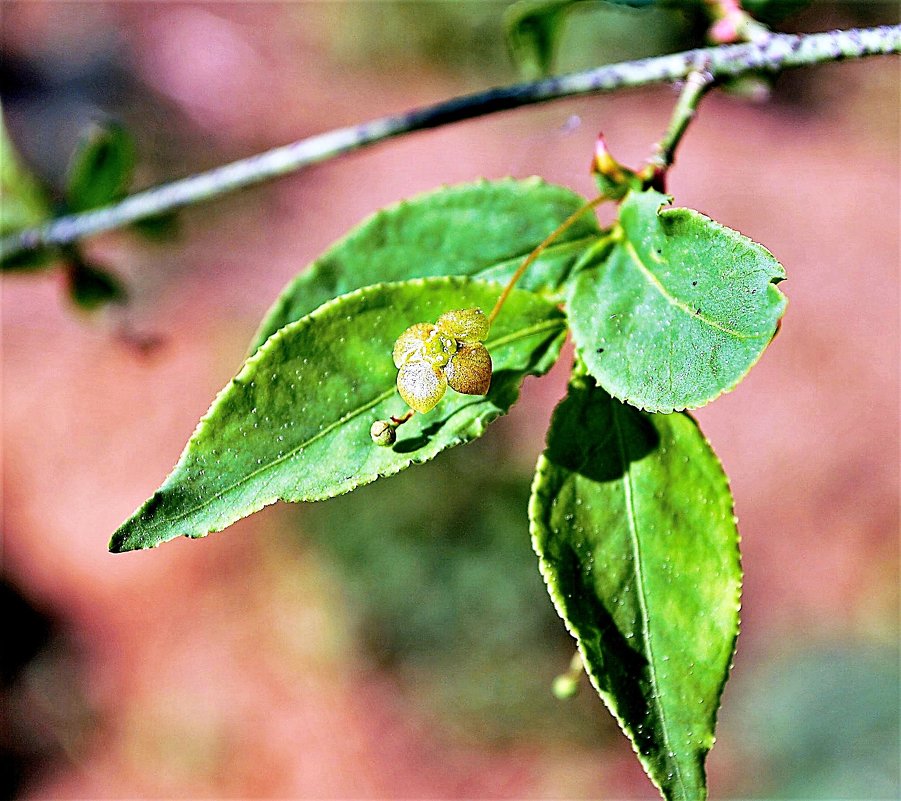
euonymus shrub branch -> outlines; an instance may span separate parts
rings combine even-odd
[[[0,231],[0,270],[32,270],[63,264],[75,302],[88,309],[125,298],[124,287],[103,267],[88,262],[79,244],[86,236],[130,225],[152,238],[173,231],[174,211],[397,135],[549,99],[686,79],[670,124],[648,165],[636,172],[615,161],[600,138],[592,164],[600,194],[592,202],[538,179],[492,181],[445,188],[381,210],[337,242],[287,287],[260,326],[243,367],[212,403],[164,485],[112,536],[113,552],[152,547],[180,535],[203,537],[277,500],[312,501],[337,496],[473,439],[515,402],[525,376],[540,376],[553,365],[569,332],[577,348],[568,392],[553,414],[533,483],[529,514],[533,546],[553,602],[577,642],[578,653],[554,687],[559,696],[571,694],[583,669],[631,741],[648,775],[668,800],[706,797],[704,766],[737,632],[741,573],[731,495],[721,466],[687,410],[702,406],[737,385],[775,334],[786,301],[776,287],[785,271],[764,248],[692,210],[666,207],[665,175],[700,99],[715,82],[846,58],[901,52],[901,26],[790,36],[769,33],[732,0],[706,0],[712,40],[754,42],[675,53],[482,92],[316,136],[126,197],[134,166],[134,146],[124,129],[114,125],[90,131],[73,154],[66,187],[56,194],[22,169],[0,124],[0,188],[5,196]],[[563,19],[577,0],[516,3],[507,14],[511,45],[546,73]],[[619,203],[618,221],[602,231],[590,210],[604,199]],[[616,0],[629,5],[650,5],[653,0]],[[398,395],[412,408],[401,414]],[[53,205],[63,216],[48,221]]]
[[[576,345],[568,392],[552,415],[545,451],[538,460],[528,512],[532,543],[551,597],[578,647],[569,670],[553,683],[558,696],[571,695],[583,670],[626,734],[649,776],[665,798],[686,801],[706,798],[705,760],[714,740],[716,714],[737,637],[741,578],[736,524],[728,481],[718,460],[687,410],[702,406],[742,381],[775,333],[786,302],[777,287],[785,272],[768,250],[693,210],[668,207],[665,176],[700,100],[714,83],[713,60],[695,60],[664,136],[646,166],[636,172],[615,161],[599,137],[592,165],[600,195],[591,201],[538,179],[494,181],[444,188],[379,211],[330,248],[284,290],[255,335],[246,361],[200,422],[175,468],[157,492],[111,538],[113,552],[152,547],[177,536],[203,537],[277,500],[316,501],[346,493],[481,435],[492,420],[510,409],[526,376],[540,376],[555,363],[567,333]],[[606,199],[619,206],[616,222],[601,230],[592,209]],[[397,395],[411,408],[401,414]]]
[[[577,352],[568,393],[552,417],[545,452],[538,462],[529,509],[533,546],[553,601],[576,641],[585,672],[632,742],[648,774],[667,799],[697,799],[706,795],[704,766],[737,632],[740,586],[738,539],[727,480],[711,448],[684,409],[700,407],[740,382],[772,338],[786,302],[776,287],[785,271],[764,247],[690,209],[665,208],[671,200],[659,191],[667,164],[653,161],[638,173],[616,163],[600,139],[593,165],[601,195],[592,201],[538,179],[487,181],[445,188],[379,211],[334,245],[287,287],[259,327],[246,362],[203,417],[172,473],[154,495],[112,536],[113,552],[152,547],[177,536],[203,537],[277,500],[313,502],[345,493],[479,436],[516,401],[524,377],[541,375],[553,365],[569,332]],[[618,220],[605,230],[589,211],[605,198],[619,202]],[[399,414],[398,393],[416,413]]]

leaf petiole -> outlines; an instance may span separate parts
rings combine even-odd
[[[665,176],[674,161],[676,150],[689,125],[695,117],[700,101],[715,82],[713,75],[705,68],[701,67],[690,73],[686,79],[673,112],[670,122],[662,140],[658,143],[655,154],[649,161],[643,175],[650,186],[663,190]]]

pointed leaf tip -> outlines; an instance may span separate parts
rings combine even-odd
[[[510,409],[525,375],[541,375],[555,362],[565,334],[564,316],[555,305],[525,290],[512,293],[487,342],[495,362],[495,380],[486,397],[448,393],[428,415],[416,415],[397,430],[396,442],[384,448],[372,442],[371,424],[402,412],[403,405],[395,389],[396,372],[391,349],[398,336],[416,320],[435,319],[448,308],[490,306],[501,291],[499,285],[462,279],[434,278],[368,287],[331,301],[272,337],[247,362],[202,419],[175,468],[159,490],[112,536],[111,551],[152,547],[177,536],[200,537],[219,530],[277,500],[310,501],[332,497],[434,457],[437,453],[480,436],[490,422]]]

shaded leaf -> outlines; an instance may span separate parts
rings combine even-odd
[[[87,311],[93,311],[109,303],[116,302],[123,302],[127,296],[124,286],[115,276],[86,262],[80,258],[76,258],[69,263],[67,268],[69,284],[70,297],[78,306]]]
[[[648,414],[611,398],[586,375],[574,377],[567,397],[554,413],[545,454],[539,459],[530,506],[533,542],[552,600],[575,638],[592,683],[628,735],[646,771],[668,800],[697,801],[706,797],[705,758],[714,740],[715,717],[737,636],[741,576],[732,501],[725,473],[694,421],[687,414]]]
[[[810,4],[810,0],[742,0],[742,8],[754,18],[767,25],[773,25],[798,12]]]
[[[335,496],[428,459],[445,449],[480,436],[489,422],[507,411],[517,397],[523,376],[542,374],[554,363],[564,336],[564,317],[554,304],[526,291],[515,291],[494,323],[486,345],[496,366],[489,394],[483,397],[450,393],[429,414],[417,415],[398,429],[395,445],[378,448],[370,439],[371,422],[402,413],[403,405],[395,390],[397,371],[392,359],[392,345],[412,322],[435,319],[450,308],[490,307],[501,291],[498,285],[443,277],[367,287],[323,305],[312,314],[282,329],[250,358],[205,414],[174,470],[162,486],[114,535],[109,548],[115,552],[150,547],[180,535],[198,537],[216,531],[276,500],[311,501]]]
[[[4,253],[0,254],[0,271],[7,272],[27,272],[43,268],[55,262],[59,257],[58,251],[54,248],[47,247],[34,250],[21,250],[8,254]]]
[[[386,208],[369,217],[327,251],[288,285],[264,319],[252,343],[251,353],[280,328],[308,314],[326,301],[359,288],[381,282],[445,275],[464,275],[504,283],[529,253],[564,220],[584,204],[584,198],[564,188],[534,178],[520,181],[509,179],[490,182],[484,181],[440,189]],[[589,244],[593,243],[599,231],[594,213],[588,212],[533,264],[519,284],[520,288],[551,294],[560,287]]]
[[[567,302],[570,323],[577,349],[591,374],[614,396],[646,410],[667,412],[701,406],[735,386],[752,367],[774,335],[787,301],[775,285],[785,277],[784,269],[765,248],[697,212],[680,208],[657,212],[668,198],[654,190],[629,194],[621,205],[619,238],[594,266],[586,264],[572,282]]]
[[[180,233],[180,226],[178,212],[163,213],[136,220],[131,226],[134,231],[149,241],[160,242],[175,238]]]
[[[118,123],[106,122],[90,126],[84,133],[70,160],[66,192],[66,200],[71,211],[78,212],[96,208],[118,200],[124,195],[131,180],[135,162],[135,150],[131,135]]]

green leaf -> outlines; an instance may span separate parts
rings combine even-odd
[[[434,320],[450,308],[492,307],[502,288],[490,283],[444,278],[377,285],[342,296],[283,329],[254,354],[221,393],[201,421],[174,470],[162,486],[113,536],[110,547],[114,552],[151,547],[180,535],[199,537],[220,529],[276,500],[309,501],[330,498],[433,457],[440,451],[480,436],[489,422],[507,411],[516,399],[524,376],[542,374],[555,362],[564,337],[564,317],[554,304],[523,290],[513,292],[485,342],[495,366],[488,396],[468,396],[449,391],[434,410],[417,416],[397,429],[397,441],[391,448],[374,446],[369,434],[371,423],[405,411],[395,388],[397,372],[392,359],[393,342],[411,323]]]
[[[85,131],[70,160],[66,194],[67,203],[71,211],[78,212],[96,208],[115,201],[124,195],[131,180],[135,162],[135,151],[132,137],[121,125],[111,122],[93,125]]]
[[[575,639],[592,683],[631,741],[645,770],[667,800],[698,801],[706,797],[705,758],[714,740],[715,718],[737,636],[741,578],[737,534],[728,482],[718,461],[693,420],[686,414],[648,414],[613,399],[587,375],[574,377],[567,397],[554,413],[545,454],[539,460],[529,509],[533,542],[553,602]]]
[[[107,304],[115,302],[125,302],[127,295],[124,286],[115,276],[88,263],[79,257],[72,259],[68,266],[68,272],[70,296],[75,304],[86,311],[93,311]]]
[[[621,205],[618,241],[595,266],[585,264],[572,283],[566,305],[577,351],[591,373],[612,395],[642,409],[666,412],[701,406],[734,387],[757,361],[775,333],[787,301],[775,285],[785,277],[784,269],[764,247],[694,211],[681,208],[659,211],[667,197],[653,190],[640,193],[631,192]]]
[[[585,199],[567,189],[534,178],[520,181],[509,179],[447,187],[380,210],[336,243],[288,285],[264,319],[251,347],[251,353],[282,327],[304,316],[328,300],[359,288],[381,282],[446,275],[470,276],[493,281],[505,281],[533,249],[562,222],[585,203]],[[595,215],[589,211],[533,264],[518,286],[537,292],[552,293],[559,288],[585,250],[596,238],[599,231]]]
[[[566,15],[573,5],[581,0],[520,0],[507,8],[503,22],[508,48],[516,64],[527,78],[544,77],[551,72],[557,43],[561,34]]]
[[[11,232],[41,223],[50,216],[50,205],[46,188],[41,181],[25,167],[8,134],[0,108],[0,236],[5,236]],[[24,269],[31,266],[35,266],[33,261],[22,258],[4,257],[3,269]]]

